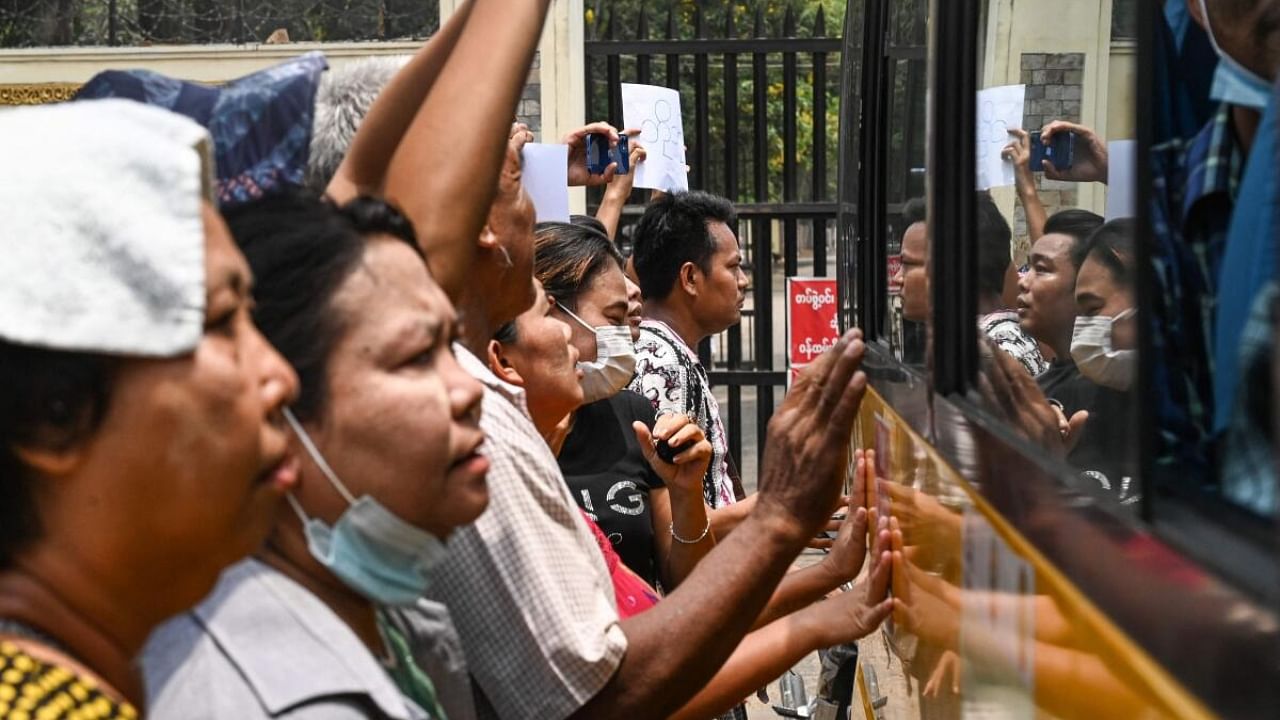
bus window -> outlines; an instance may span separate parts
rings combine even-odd
[[[1035,0],[1024,3],[987,2],[980,19],[976,135],[977,193],[974,199],[978,338],[984,371],[979,387],[990,407],[1051,454],[1073,466],[1082,486],[1119,506],[1134,506],[1139,499],[1139,429],[1135,380],[1138,375],[1137,228],[1132,217],[1135,53],[1131,40],[1111,37],[1112,25],[1097,22],[1108,1],[1064,3]]]
[[[930,313],[927,274],[927,237],[924,200],[927,80],[926,50],[927,44],[927,0],[896,0],[890,3],[885,64],[889,92],[884,193],[889,297],[886,322],[889,342],[896,356],[908,365],[922,367],[924,363],[926,329]]]
[[[1154,146],[1150,150],[1153,290],[1148,318],[1152,334],[1151,399],[1157,424],[1153,483],[1162,490],[1225,501],[1259,518],[1274,518],[1276,510],[1272,361],[1275,334],[1276,254],[1275,122],[1271,87],[1280,57],[1280,7],[1262,0],[1204,0],[1166,9],[1156,18],[1157,42],[1149,101],[1156,110]]]

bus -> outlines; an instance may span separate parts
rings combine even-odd
[[[898,608],[880,632],[862,640],[852,718],[996,717],[1277,717],[1280,712],[1280,586],[1270,413],[1276,402],[1266,358],[1238,380],[1237,424],[1261,439],[1260,475],[1273,485],[1251,495],[1239,490],[1241,446],[1209,423],[1177,425],[1211,400],[1186,389],[1190,372],[1213,388],[1235,356],[1198,366],[1187,350],[1196,320],[1213,321],[1214,286],[1200,288],[1169,248],[1221,247],[1235,219],[1230,200],[1246,186],[1252,144],[1241,143],[1243,116],[1210,98],[1217,56],[1201,19],[1263,26],[1268,2],[1247,3],[1251,20],[1230,17],[1219,2],[1085,0],[851,0],[846,11],[841,85],[837,257],[841,325],[863,330],[869,386],[850,447],[875,451],[876,480],[867,501],[901,528],[904,561],[892,580]],[[1173,317],[1169,293],[1201,297],[1200,318]],[[1111,307],[1124,296],[1132,308],[1119,314],[1080,310],[1085,300]],[[1087,334],[1101,327],[1113,345],[1088,355]],[[1183,177],[1211,171],[1216,157],[1227,165],[1221,178]],[[1067,386],[1093,393],[1050,403]],[[1238,275],[1224,275],[1215,292],[1235,288]],[[1274,229],[1266,224],[1257,244],[1275,243]],[[1126,320],[1129,349],[1118,348]]]

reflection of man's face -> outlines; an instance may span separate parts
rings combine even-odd
[[[1272,25],[1278,16],[1276,8],[1269,2],[1257,1],[1251,11],[1243,12],[1232,3],[1221,0],[1203,0],[1209,15],[1207,26],[1201,11],[1200,0],[1188,0],[1188,11],[1206,31],[1211,30],[1222,51],[1264,79],[1274,79],[1273,62],[1275,48],[1269,48],[1258,29]]]
[[[1072,262],[1070,252],[1075,242],[1074,238],[1065,234],[1050,233],[1039,238],[1032,248],[1029,271],[1020,279],[1017,309],[1022,329],[1028,334],[1058,351],[1069,346],[1076,312],[1075,293],[1076,269]]]
[[[926,322],[928,314],[928,298],[929,286],[926,265],[928,248],[927,227],[924,222],[917,222],[908,227],[903,236],[901,251],[901,268],[898,279],[902,287],[904,319],[916,322]]]

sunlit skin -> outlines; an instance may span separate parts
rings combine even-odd
[[[928,249],[927,228],[925,222],[917,222],[908,227],[903,236],[900,254],[901,260],[901,268],[895,280],[902,285],[903,315],[904,319],[915,322],[924,322],[928,319],[929,297],[929,285],[926,265]]]
[[[563,316],[543,289],[541,284],[535,280],[536,293],[534,305],[515,319],[516,341],[504,344],[493,340],[488,353],[490,367],[498,377],[525,389],[529,413],[541,434],[547,437],[559,421],[581,406],[584,396],[580,385],[581,371],[576,368],[579,357],[579,349],[570,342],[572,331],[570,325],[559,318]]]
[[[1075,298],[1078,316],[1093,317],[1099,316],[1114,318],[1122,312],[1135,307],[1132,288],[1116,284],[1113,272],[1104,264],[1096,259],[1096,254],[1090,254],[1082,264],[1076,281]],[[1136,315],[1131,315],[1112,324],[1112,347],[1117,350],[1135,349],[1137,345]]]
[[[369,238],[361,263],[341,284],[331,301],[330,311],[340,319],[341,332],[332,349],[327,370],[327,400],[318,417],[303,424],[324,458],[354,497],[371,496],[399,518],[445,540],[456,526],[474,521],[488,504],[487,461],[479,452],[484,439],[478,424],[482,386],[461,368],[449,345],[457,333],[454,310],[416,252],[395,239]],[[281,507],[264,559],[320,596],[370,647],[381,648],[371,603],[340,582],[311,556],[300,522],[290,507]],[[349,506],[294,438],[295,449],[303,458],[301,480],[294,494],[306,513],[332,526]]]
[[[1033,245],[1030,257],[1030,270],[1020,279],[1017,309],[1022,329],[1033,338],[1049,346],[1057,358],[1070,358],[1070,345],[1076,311],[1075,290],[1077,270],[1070,257],[1070,251],[1075,241],[1069,235],[1052,233],[1043,236]]]
[[[628,322],[631,328],[632,341],[638,341],[640,334],[640,324],[643,319],[643,307],[642,292],[637,282],[629,276],[625,276],[628,306]]]
[[[297,484],[298,460],[289,451],[281,410],[298,392],[297,376],[254,327],[250,315],[251,272],[216,211],[204,205],[206,290],[205,331],[193,353],[170,359],[122,359],[113,377],[109,403],[100,426],[84,441],[66,449],[17,448],[33,479],[35,510],[41,525],[41,535],[14,554],[12,565],[0,572],[0,614],[47,631],[119,694],[141,707],[143,692],[132,661],[155,625],[201,600],[225,568],[253,551],[265,538],[285,493]]]

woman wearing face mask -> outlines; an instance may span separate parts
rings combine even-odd
[[[5,178],[0,183],[0,341],[0,718],[135,718],[143,708],[143,685],[133,660],[153,628],[207,594],[221,572],[262,543],[285,494],[298,480],[298,459],[289,452],[281,410],[297,391],[297,377],[254,327],[250,317],[250,271],[210,202],[208,134],[185,118],[125,101],[108,100],[0,113],[0,156],[6,158]]]
[[[453,527],[475,520],[487,504],[486,461],[478,452],[483,437],[478,427],[480,386],[458,366],[449,345],[457,331],[454,310],[429,274],[407,220],[384,202],[362,197],[340,208],[303,194],[267,198],[232,213],[229,222],[255,273],[255,317],[267,336],[299,373],[302,389],[288,416],[296,449],[303,457],[300,482],[275,518],[274,530],[257,556],[232,568],[200,606],[164,626],[151,641],[144,662],[155,717],[188,717],[199,707],[210,717],[310,717],[465,718],[472,715],[469,685],[456,646],[422,654],[423,644],[457,642],[441,615],[442,635],[408,624],[393,608],[418,603]]]
[[[565,405],[548,413],[548,418],[565,418],[566,436],[557,456],[575,502],[595,520],[625,564],[649,584],[672,590],[715,544],[709,530],[699,477],[689,467],[660,461],[654,456],[653,429],[672,448],[702,440],[702,432],[694,425],[675,438],[671,434],[688,425],[687,419],[671,417],[656,426],[652,406],[642,397],[624,389],[635,369],[634,340],[629,319],[629,298],[621,257],[607,237],[590,227],[557,223],[540,226],[535,244],[535,274],[552,302],[545,311],[568,327],[581,378],[575,382],[572,372],[559,374],[561,381],[579,386],[562,390],[552,381],[526,384],[533,418],[539,418],[535,406],[544,398],[559,398]],[[529,342],[500,342],[496,345],[497,356],[512,355],[503,372],[527,365],[526,356],[553,357],[549,350],[529,348]]]
[[[1067,459],[1095,479],[1122,504],[1136,503],[1139,496],[1134,482],[1137,456],[1134,433],[1137,403],[1131,394],[1137,363],[1137,311],[1135,303],[1134,252],[1134,222],[1129,219],[1112,220],[1097,230],[1087,241],[1087,250],[1076,279],[1075,295],[1077,310],[1071,345],[1071,355],[1081,376],[1088,383],[1078,383],[1075,389],[1082,397],[1068,400],[1088,409],[1089,415],[1079,442]]]

